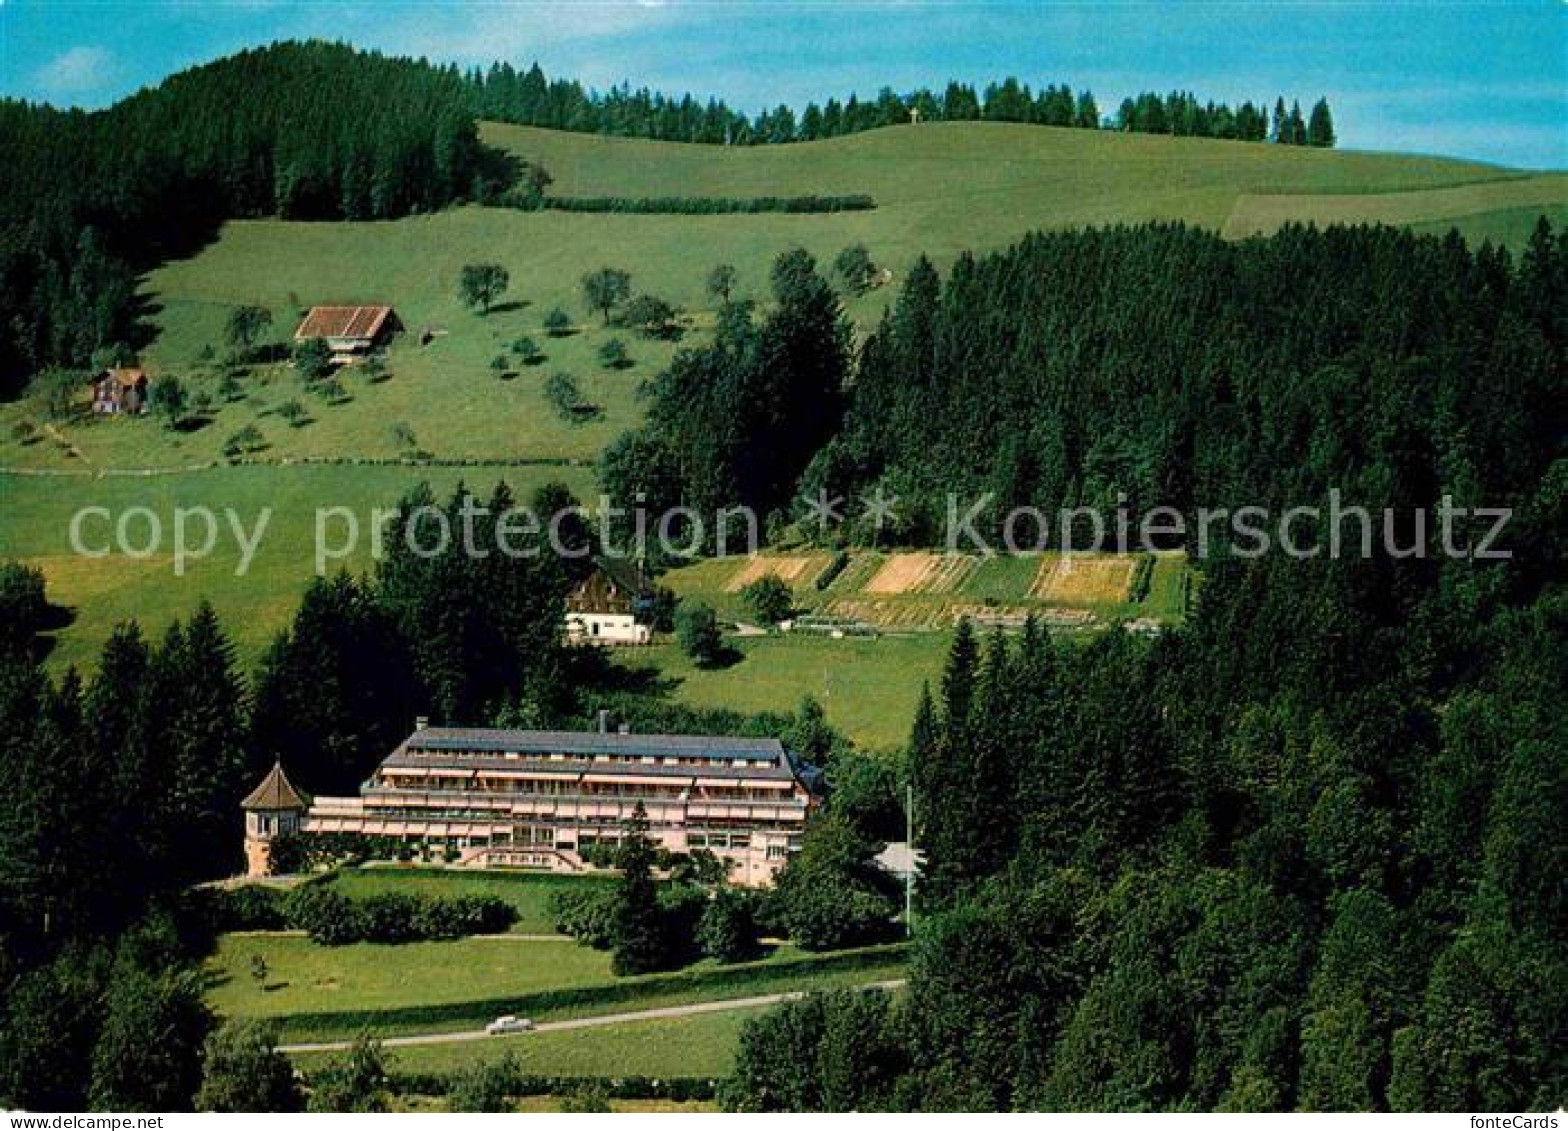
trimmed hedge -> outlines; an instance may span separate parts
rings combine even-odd
[[[798,973],[827,973],[857,970],[886,965],[903,957],[907,948],[904,942],[821,956],[802,956],[780,961],[654,975],[508,997],[395,1008],[298,1013],[275,1019],[282,1033],[289,1036],[390,1028],[415,1029],[472,1023],[479,1026],[504,1013],[533,1016],[569,1008],[606,1006],[633,1003],[652,994],[744,989],[757,982]]]
[[[204,889],[197,903],[203,923],[214,933],[234,931],[296,929],[306,931],[312,940],[323,945],[341,945],[358,942],[396,943],[457,938],[475,934],[493,934],[507,931],[516,920],[516,909],[509,903],[495,896],[466,896],[444,897],[390,893],[351,899],[334,890],[329,880],[317,880],[286,891],[251,884],[233,889]]]
[[[813,195],[787,197],[770,196],[749,198],[704,197],[547,197],[532,207],[575,213],[668,214],[689,215],[779,213],[798,214],[831,213],[872,210],[877,206],[869,194]]]
[[[718,1081],[713,1079],[684,1077],[670,1078],[590,1076],[564,1076],[520,1075],[513,1096],[556,1095],[568,1094],[586,1085],[600,1086],[610,1098],[627,1100],[658,1099],[678,1102],[709,1101],[715,1098]],[[395,1093],[405,1095],[442,1096],[449,1094],[459,1073],[409,1073],[389,1072],[388,1084]]]
[[[850,563],[850,556],[846,550],[838,550],[829,564],[818,576],[814,582],[814,587],[819,591],[825,590],[840,576]]]

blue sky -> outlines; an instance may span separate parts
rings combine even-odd
[[[1059,80],[1092,88],[1104,110],[1136,90],[1181,88],[1226,101],[1296,96],[1305,104],[1325,93],[1335,108],[1342,146],[1460,155],[1517,166],[1568,168],[1568,4],[1561,0],[1506,0],[1492,3],[1140,2],[1090,4],[925,0],[827,3],[816,0],[575,0],[380,0],[358,4],[303,0],[0,0],[0,93],[63,104],[99,107],[175,71],[243,47],[285,38],[320,37],[465,64],[504,58],[602,86],[620,82],[719,96],[744,109],[850,93],[1016,75],[1036,85]]]

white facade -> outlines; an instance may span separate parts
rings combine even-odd
[[[648,625],[639,624],[633,613],[569,611],[565,617],[568,642],[574,643],[592,643],[608,645],[643,645],[649,643],[652,631]]]

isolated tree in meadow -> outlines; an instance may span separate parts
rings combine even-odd
[[[160,379],[154,383],[150,392],[150,400],[152,405],[165,419],[167,426],[172,428],[178,425],[185,417],[188,406],[188,395],[183,385],[177,377],[171,376]]]
[[[603,267],[585,275],[581,282],[584,295],[589,307],[600,312],[606,325],[608,325],[612,311],[627,300],[631,293],[631,275],[626,271],[611,267]]]
[[[718,663],[723,653],[723,640],[714,609],[700,602],[688,605],[684,603],[676,614],[677,635],[682,651],[700,667],[711,667]]]
[[[706,284],[708,293],[725,304],[729,304],[737,279],[737,271],[731,264],[717,264],[710,272]]]
[[[877,269],[866,246],[860,242],[845,248],[839,253],[834,262],[834,269],[849,290],[855,294],[861,294],[869,289],[876,274]]]
[[[611,338],[600,346],[598,353],[601,363],[605,368],[614,369],[621,369],[629,366],[631,362],[624,342],[618,338]]]
[[[618,883],[615,922],[615,947],[612,959],[612,972],[620,976],[650,973],[663,967],[666,955],[662,917],[653,871],[655,848],[648,834],[648,821],[645,809],[639,801],[629,820],[624,824],[616,860],[621,872]]]
[[[505,291],[509,284],[509,273],[503,265],[492,263],[467,264],[461,270],[459,282],[459,296],[466,305],[479,308],[482,313],[488,313],[494,303]]]
[[[510,347],[511,352],[525,365],[532,365],[544,359],[543,355],[536,341],[531,336],[523,335],[514,340]]]
[[[546,316],[543,322],[544,327],[548,335],[552,337],[565,337],[573,331],[573,323],[569,314],[562,307],[555,307]]]
[[[243,305],[230,312],[225,328],[225,339],[230,347],[242,353],[249,353],[266,328],[272,324],[272,314],[267,308],[257,305]]]
[[[667,337],[671,334],[677,314],[675,307],[665,300],[652,295],[643,294],[631,299],[622,310],[621,320],[624,324],[637,330],[646,337],[655,338]]]
[[[775,574],[769,574],[746,585],[741,591],[740,596],[747,609],[764,624],[775,624],[787,618],[793,607],[793,593],[788,584]]]

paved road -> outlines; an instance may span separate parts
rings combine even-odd
[[[719,1012],[765,1007],[803,998],[808,991],[792,991],[742,998],[728,999],[630,1012],[539,1023],[531,1032],[536,1033],[575,1030],[647,1020],[684,1017]],[[384,1038],[381,1043],[388,1048],[489,1040],[495,1039],[482,1030],[451,1032]],[[351,1041],[330,1041],[280,1046],[280,1051],[287,1053],[327,1052],[347,1050],[351,1045]],[[896,989],[906,984],[904,978],[861,984],[858,989]]]

